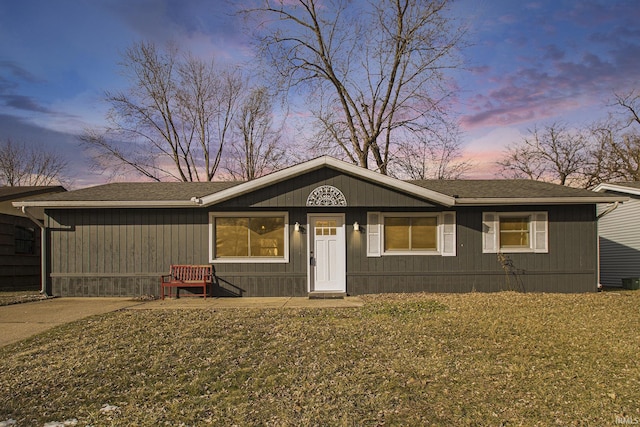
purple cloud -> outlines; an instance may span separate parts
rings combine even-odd
[[[4,105],[10,107],[21,110],[34,112],[47,113],[52,113],[52,111],[41,105],[37,102],[31,97],[20,95],[1,95],[0,99],[4,101]]]
[[[544,47],[543,52],[543,58],[548,59],[555,61],[558,61],[564,59],[565,55],[565,51],[561,49],[556,45],[551,44]]]
[[[553,43],[542,48],[543,54],[540,58],[522,56],[519,60],[530,65],[500,75],[495,67],[489,69],[478,67],[477,78],[484,77],[484,83],[492,82],[492,86],[487,92],[468,99],[469,114],[462,118],[462,125],[467,129],[489,126],[518,124],[532,120],[542,120],[580,106],[591,104],[603,108],[614,93],[625,92],[637,86],[637,71],[640,67],[640,45],[637,41],[624,43],[619,38],[617,43],[606,44],[604,49],[592,45],[580,55],[576,56],[579,52],[572,52],[571,56]]]
[[[16,63],[11,61],[0,61],[0,70],[4,69],[10,73],[13,77],[17,78],[29,83],[40,83],[44,81],[37,77],[27,70]]]

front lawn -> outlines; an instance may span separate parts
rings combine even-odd
[[[343,309],[233,309],[178,311],[123,311],[82,320],[0,349],[0,421],[15,420],[17,425],[43,425],[54,420],[83,426],[228,425],[609,425],[640,419],[640,290],[577,295],[503,293],[450,295],[432,294],[367,296],[363,307]]]

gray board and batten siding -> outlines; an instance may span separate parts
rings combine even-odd
[[[187,208],[115,208],[47,208],[49,293],[60,296],[124,296],[159,295],[159,275],[167,273],[171,264],[209,264],[209,212],[288,212],[289,224],[305,224],[309,213],[344,213],[346,222],[346,290],[351,295],[391,292],[455,292],[515,290],[555,292],[595,292],[597,281],[597,233],[595,217],[595,204],[534,206],[446,207],[365,179],[328,168],[308,172],[210,206]],[[367,257],[366,233],[352,230],[355,221],[367,228],[367,212],[439,212],[456,211],[457,256],[395,256]],[[289,261],[285,263],[214,263],[218,279],[213,293],[230,296],[304,296],[308,295],[307,274],[308,262],[307,235],[289,226]],[[522,253],[508,255],[513,267],[507,275],[496,254],[482,253],[482,211],[532,211],[548,211],[549,253]],[[331,185],[341,190],[347,201],[347,207],[307,207],[305,203],[311,191],[321,185]]]
[[[600,262],[600,283],[607,286],[622,286],[622,278],[640,278],[640,195],[607,191],[611,193],[623,195],[630,198],[625,202],[599,220]],[[607,207],[603,205],[598,208],[599,213],[606,211]],[[636,190],[640,190],[640,184],[635,183]],[[631,182],[624,185],[631,185]]]

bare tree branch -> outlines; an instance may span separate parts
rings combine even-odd
[[[446,14],[447,0],[385,0],[368,2],[361,7],[346,0],[329,0],[321,4],[316,0],[265,2],[263,6],[244,12],[264,20],[255,27],[267,29],[257,37],[263,53],[280,76],[288,80],[287,88],[294,87],[308,95],[321,134],[328,138],[327,142],[342,150],[346,158],[363,167],[369,167],[370,158],[375,162],[375,168],[385,174],[389,172],[390,155],[404,128],[424,125],[425,116],[436,113],[440,107],[440,101],[448,96],[450,91],[446,86],[443,70],[458,67],[453,50],[461,45],[462,29],[453,30]]]
[[[63,175],[69,163],[59,155],[53,152],[47,152],[44,148],[33,145],[27,145],[24,143],[15,143],[9,137],[0,144],[0,184],[10,186],[38,186],[61,185],[65,183],[66,179]]]
[[[501,174],[508,178],[522,178],[554,182],[563,185],[570,185],[585,186],[587,168],[591,159],[591,141],[585,132],[570,131],[563,125],[554,123],[541,130],[535,128],[529,131],[530,135],[507,149],[502,159],[497,162],[501,169]]]
[[[472,166],[471,162],[462,160],[462,148],[457,127],[449,125],[438,131],[434,131],[435,127],[417,130],[411,134],[412,138],[407,137],[406,142],[400,144],[392,162],[395,177],[406,178],[418,180],[425,179],[458,179],[463,177]]]
[[[169,179],[183,181],[211,181],[219,168],[224,148],[243,87],[242,79],[238,72],[216,68],[213,62],[206,62],[189,54],[181,55],[176,47],[170,45],[161,51],[152,43],[136,43],[127,50],[120,65],[132,84],[126,92],[106,93],[106,101],[112,106],[106,118],[110,125],[105,129],[86,129],[81,139],[91,154],[98,168],[115,171],[128,170],[155,181]]]
[[[252,180],[278,169],[284,165],[286,157],[284,148],[281,144],[281,128],[274,130],[272,114],[272,99],[265,87],[259,87],[252,90],[244,99],[237,115],[234,125],[238,131],[239,138],[231,144],[231,155],[227,160],[226,169],[234,180]]]

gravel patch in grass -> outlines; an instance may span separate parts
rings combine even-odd
[[[247,309],[154,311],[136,310],[115,312],[66,325],[0,350],[0,420],[16,420],[17,425],[39,425],[58,420],[77,420],[77,425],[108,426],[151,425],[581,425],[614,425],[619,418],[640,419],[640,365],[636,362],[640,351],[640,292],[629,292],[573,295],[512,293],[445,295],[426,294],[365,296],[363,307],[344,309]]]

